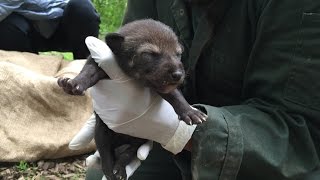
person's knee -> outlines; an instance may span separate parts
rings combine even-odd
[[[85,58],[90,54],[84,42],[85,38],[88,36],[93,36],[98,37],[99,33],[100,18],[93,5],[90,0],[70,0],[64,10],[64,13],[59,28],[61,28],[65,34],[67,43],[70,49],[73,53],[76,59],[80,58],[81,59]]]
[[[20,33],[26,35],[30,32],[31,28],[30,24],[26,18],[20,15],[13,13],[12,13],[3,20],[0,23],[0,27],[3,32],[6,29],[10,29],[15,31],[11,32],[12,33]]]
[[[24,51],[33,52],[30,42],[29,33],[31,29],[29,22],[26,19],[19,15],[14,14],[12,14],[0,22],[0,49],[7,50]]]
[[[67,31],[71,34],[78,39],[79,39],[79,35],[81,37],[93,36],[97,37],[99,32],[100,18],[93,5],[90,0],[70,0],[66,8],[65,9],[62,26],[65,26],[66,31]]]
[[[93,21],[100,22],[100,18],[98,13],[96,11],[91,1],[89,0],[70,0],[66,6],[64,16],[68,16],[70,18],[74,18],[74,20],[77,20],[85,22],[90,21],[88,22]]]

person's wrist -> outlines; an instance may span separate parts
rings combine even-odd
[[[163,145],[162,146],[167,150],[173,153],[174,154],[176,154],[182,151],[185,147],[188,142],[189,142],[196,127],[196,125],[188,125],[183,121],[179,121],[179,125],[174,134],[167,144]]]

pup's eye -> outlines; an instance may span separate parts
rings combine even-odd
[[[156,58],[160,55],[158,53],[154,52],[142,52],[141,55],[142,57],[147,58]]]

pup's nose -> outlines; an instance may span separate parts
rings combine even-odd
[[[171,75],[172,80],[175,81],[180,81],[183,75],[183,73],[179,71],[175,71],[177,72],[173,72]]]

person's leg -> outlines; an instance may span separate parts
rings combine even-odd
[[[2,21],[0,23],[0,49],[5,50],[21,51],[28,52],[34,52],[33,48],[32,47],[30,39],[29,34],[32,28],[27,19],[20,15],[14,13],[12,14],[11,14]]]
[[[83,59],[88,57],[89,52],[85,44],[85,38],[88,36],[93,36],[98,37],[100,20],[99,16],[90,0],[70,0],[65,9],[63,16],[56,32],[50,40],[54,49],[64,51],[69,51],[73,52],[75,59]]]

